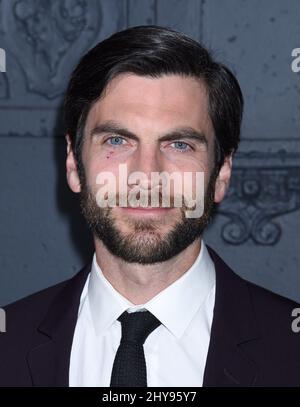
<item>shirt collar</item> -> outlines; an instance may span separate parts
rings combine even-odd
[[[215,271],[214,264],[209,254],[205,244],[202,239],[199,253],[193,265],[178,279],[159,293],[145,304],[135,305],[119,293],[109,282],[103,274],[96,260],[96,255],[94,254],[92,266],[89,280],[87,293],[93,322],[97,335],[102,335],[124,311],[128,310],[130,312],[147,309],[173,334],[178,338],[181,337],[198,310],[204,302],[209,293],[215,285]]]

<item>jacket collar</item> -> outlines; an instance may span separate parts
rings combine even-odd
[[[204,376],[203,386],[249,386],[255,383],[257,376],[255,364],[244,354],[244,348],[259,337],[247,282],[236,275],[209,246],[206,246],[214,262],[216,273],[216,295],[210,342]],[[81,294],[91,268],[91,262],[72,278],[68,280],[51,305],[46,316],[39,327],[33,342],[33,346],[29,353],[27,358],[33,386],[69,386],[69,367],[72,344]]]

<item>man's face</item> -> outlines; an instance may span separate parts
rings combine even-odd
[[[176,75],[163,76],[155,79],[129,74],[122,74],[110,82],[103,97],[92,106],[86,121],[82,154],[83,174],[78,176],[73,153],[69,148],[67,163],[69,185],[74,192],[80,192],[83,213],[96,238],[100,239],[111,253],[129,262],[148,264],[165,261],[180,253],[200,236],[208,222],[213,208],[213,203],[222,200],[230,177],[231,162],[227,160],[218,177],[214,170],[214,132],[208,112],[208,97],[205,86],[195,79]],[[121,164],[126,165],[128,176],[133,172],[140,171],[147,176],[148,182],[142,187],[149,192],[158,186],[151,183],[151,174],[165,172],[169,174],[175,173],[183,176],[187,172],[191,173],[204,172],[205,201],[204,212],[201,217],[187,218],[184,197],[182,207],[174,207],[174,190],[170,189],[171,207],[163,209],[161,200],[159,209],[136,209],[118,206],[118,188],[120,176],[119,169]],[[97,204],[96,197],[98,191],[97,176],[104,172],[110,172],[116,179],[117,206],[102,208]],[[127,180],[128,193],[135,187],[134,183]],[[191,185],[195,197],[195,177]],[[173,133],[186,129],[185,135]],[[194,139],[187,136],[193,132]]]

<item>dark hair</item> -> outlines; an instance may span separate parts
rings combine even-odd
[[[225,157],[236,151],[240,138],[240,131],[243,109],[243,96],[237,80],[230,70],[222,64],[215,62],[207,49],[194,40],[185,35],[170,28],[152,25],[132,27],[116,33],[98,44],[83,56],[73,72],[66,92],[64,104],[65,130],[70,136],[77,163],[81,164],[81,152],[83,137],[83,132],[87,116],[92,106],[102,95],[109,82],[121,73],[133,73],[137,75],[157,78],[165,74],[177,74],[196,78],[202,80],[206,86],[209,98],[209,113],[214,129],[216,141],[215,146],[216,164],[220,169]]]

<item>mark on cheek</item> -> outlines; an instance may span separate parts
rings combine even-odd
[[[108,160],[114,153],[114,151],[109,151],[107,156],[106,157]]]

